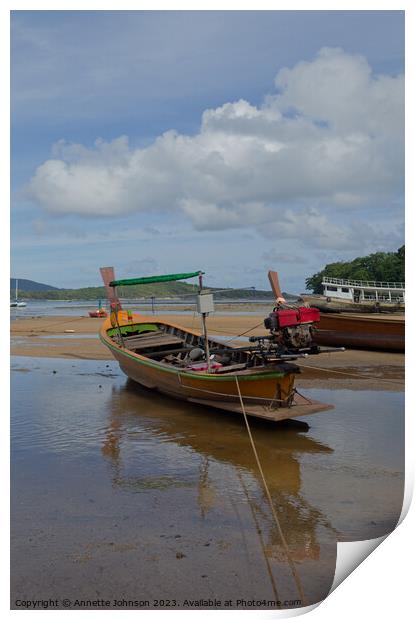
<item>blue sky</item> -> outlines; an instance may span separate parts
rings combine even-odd
[[[98,266],[114,264],[120,277],[203,268],[211,285],[267,287],[266,269],[278,269],[285,290],[303,291],[305,278],[332,261],[380,250],[395,250],[403,241],[403,120],[404,16],[401,11],[265,12],[14,11],[12,19],[12,275],[63,287],[99,285]]]

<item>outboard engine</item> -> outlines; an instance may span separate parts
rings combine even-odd
[[[301,307],[294,309],[278,309],[278,305],[264,321],[265,328],[269,330],[274,338],[274,342],[285,347],[290,350],[306,349],[312,347],[313,343],[313,330],[314,324],[320,320],[320,313],[318,309],[305,307]]]
[[[251,356],[250,364],[254,366],[258,357],[263,364],[279,362],[289,362],[296,359],[327,352],[344,351],[344,347],[323,349],[314,342],[314,334],[315,326],[320,320],[320,313],[318,309],[311,307],[292,305],[287,304],[280,287],[277,272],[269,271],[268,275],[276,303],[274,309],[264,321],[264,326],[271,334],[264,336],[249,336],[249,342],[255,343],[256,347],[244,348],[249,351]]]

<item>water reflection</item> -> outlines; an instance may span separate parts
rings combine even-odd
[[[208,598],[213,593],[224,600],[239,595],[255,598],[298,598],[296,587],[264,494],[242,417],[168,399],[128,382],[114,362],[17,358],[13,360],[12,414],[13,592],[14,598],[61,598],[73,591],[80,598],[93,599],[98,591],[108,597]],[[384,535],[392,529],[400,513],[403,484],[403,437],[402,394],[335,390],[329,396],[336,410],[309,418],[310,427],[285,423],[277,427],[258,420],[251,420],[252,431],[288,547],[299,572],[308,604],[321,600],[330,588],[335,567],[337,538],[359,540]],[[328,400],[327,392],[315,390],[309,395],[319,400]]]
[[[151,488],[166,488],[193,484],[188,476],[196,476],[197,502],[202,520],[229,500],[235,507],[242,505],[247,507],[265,556],[283,562],[287,559],[266,498],[245,428],[240,417],[170,399],[141,387],[129,380],[124,386],[114,387],[107,405],[108,422],[102,447],[102,454],[110,462],[113,485],[131,491],[141,491]],[[312,454],[333,453],[330,447],[308,437],[303,433],[301,423],[272,425],[265,421],[253,419],[251,425],[256,445],[275,508],[294,561],[317,560],[320,556],[320,538],[335,540],[337,533],[321,511],[311,505],[302,495],[301,467],[299,457],[305,453]],[[142,460],[136,457],[130,446],[134,438],[143,446],[143,442],[151,442],[153,449],[160,442],[162,451],[170,443],[185,449],[185,454],[176,457],[176,466],[190,454],[198,457],[198,465],[186,476],[177,477],[162,472],[163,468],[156,465],[155,472],[143,471]]]

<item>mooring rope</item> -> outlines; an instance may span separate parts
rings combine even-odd
[[[242,410],[251,445],[262,481],[272,513],[275,522],[289,563],[302,603],[305,607],[306,603],[304,593],[300,578],[293,560],[279,521],[272,499],[264,474],[262,468],[250,427],[239,385],[238,377],[236,375],[235,378],[237,388]]]
[[[179,372],[177,376],[180,384],[183,388],[208,394],[212,394],[217,396],[221,396],[231,398],[236,398],[236,394],[223,393],[216,391],[200,388],[195,387],[185,383],[181,380],[188,375],[184,372]],[[270,401],[272,405],[272,403],[277,402],[287,404],[290,408],[290,399],[291,401],[294,394],[298,391],[294,388],[286,398],[282,399],[273,398],[269,398],[257,396],[247,397],[248,398],[255,401],[264,401],[268,404],[263,406],[268,409]],[[304,398],[301,394],[298,394]]]
[[[343,375],[357,378],[362,379],[373,380],[377,380],[403,386],[406,384],[403,382],[397,381],[377,376],[370,375],[370,376],[347,372],[326,368],[310,365],[305,364],[296,362],[299,367],[331,373],[339,374]]]
[[[276,583],[275,578],[273,574],[271,565],[267,555],[265,546],[262,535],[262,532],[256,516],[254,508],[248,494],[248,492],[242,477],[241,473],[237,470],[237,475],[239,479],[241,486],[243,490],[248,504],[251,510],[252,515],[255,525],[260,543],[261,549],[263,553],[267,569],[268,574],[270,578],[272,590],[274,591],[275,600],[279,600],[279,596]]]
[[[234,334],[230,333],[229,329],[224,329],[216,327],[209,325],[209,332],[213,334],[217,332],[219,333],[230,334],[231,338],[224,340],[223,339],[223,343],[227,343],[237,339],[252,331],[261,326],[263,326],[263,321],[260,323],[239,334]]]
[[[21,330],[12,328],[12,333],[21,333],[31,331],[45,331],[44,327],[45,328],[52,327],[58,325],[62,326],[68,324],[66,323],[70,323],[82,320],[83,320],[90,317],[82,316],[81,317],[77,317],[74,319],[70,319],[66,321],[61,321],[53,323],[41,324],[39,325],[39,329],[30,329],[30,330],[26,327],[27,328]],[[35,318],[44,318],[42,317],[22,317],[24,321],[28,318],[30,319],[28,320]]]
[[[214,289],[206,287],[205,291],[210,293],[214,295],[219,294],[224,292],[243,291],[251,290],[252,291],[256,291],[252,297],[248,297],[243,300],[245,303],[249,303],[250,301],[254,300],[255,303],[258,303],[255,293],[260,293],[252,286],[247,287],[238,287],[234,288]],[[195,290],[192,292],[181,294],[175,294],[172,300],[179,299],[190,297],[197,297],[199,292],[199,288],[195,284]],[[262,300],[260,298],[259,302],[263,302],[265,304],[270,303],[275,303],[272,297],[268,299]],[[226,297],[222,297],[220,300],[226,303],[232,303],[232,299],[228,300]],[[156,298],[162,303],[163,303],[163,298]],[[150,297],[144,297],[144,299],[151,299],[151,295]]]

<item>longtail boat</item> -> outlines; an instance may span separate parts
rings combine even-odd
[[[250,338],[252,345],[245,347],[233,347],[207,336],[206,317],[213,309],[213,296],[203,292],[202,271],[120,280],[116,280],[112,266],[101,270],[111,309],[110,315],[103,323],[100,330],[100,340],[109,349],[125,374],[141,385],[172,397],[228,411],[240,413],[275,421],[299,417],[329,409],[333,406],[303,397],[295,390],[295,375],[301,371],[293,362],[297,358],[322,352],[312,341],[313,325],[319,316],[318,310],[307,308],[284,309],[279,305],[283,303],[276,272],[270,272],[270,279],[278,305],[264,322],[271,335]],[[116,293],[117,287],[187,279],[199,277],[199,293],[197,297],[197,307],[202,319],[202,334],[170,322],[123,310]]]

